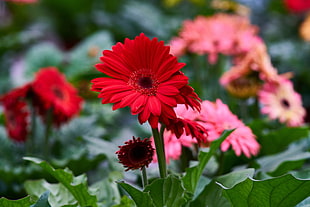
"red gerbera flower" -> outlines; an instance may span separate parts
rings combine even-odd
[[[119,162],[125,166],[127,168],[126,171],[131,170],[137,169],[141,169],[144,167],[148,167],[149,163],[152,162],[154,152],[154,148],[153,148],[150,140],[146,139],[140,140],[142,139],[133,137],[133,140],[130,140],[124,143],[126,144],[122,146],[119,146],[120,150],[115,153],[118,154]]]
[[[102,104],[110,103],[114,103],[113,110],[129,106],[133,115],[138,115],[138,119],[141,124],[148,121],[153,128],[157,128],[159,120],[165,123],[169,119],[175,119],[176,115],[173,109],[178,103],[188,105],[195,108],[200,108],[199,98],[188,85],[188,78],[179,70],[186,64],[177,62],[177,58],[169,53],[170,47],[164,45],[164,41],[159,41],[155,38],[151,40],[142,33],[133,40],[125,39],[124,44],[118,43],[112,47],[112,51],[108,50],[103,51],[103,56],[99,59],[104,63],[100,63],[95,66],[99,71],[109,76],[98,78],[92,80],[92,90],[100,93],[98,97],[102,99]],[[190,95],[183,92],[184,88],[189,90]]]
[[[30,84],[28,84],[22,87],[18,88],[17,88],[11,91],[0,98],[0,102],[2,102],[4,109],[5,124],[7,132],[10,138],[11,138],[16,141],[21,142],[22,142],[26,141],[28,132],[28,120],[27,118],[29,114],[28,108],[25,100],[28,93],[30,89]]]
[[[78,96],[76,89],[68,82],[66,80],[65,76],[59,72],[56,68],[52,67],[48,67],[46,68],[42,68],[36,75],[35,79],[32,84],[34,97],[36,101],[34,101],[35,105],[38,109],[39,113],[44,117],[49,109],[53,111],[53,122],[56,126],[60,126],[60,124],[65,122],[77,114],[78,114],[81,108],[82,98]]]

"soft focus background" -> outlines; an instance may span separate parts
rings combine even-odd
[[[109,49],[117,42],[123,42],[125,38],[133,38],[143,32],[150,38],[155,37],[168,43],[179,31],[184,20],[193,19],[199,15],[210,15],[223,12],[248,16],[252,24],[259,27],[258,35],[264,40],[273,65],[280,73],[291,72],[295,90],[302,95],[303,105],[307,112],[304,126],[296,129],[282,128],[280,132],[265,133],[266,129],[270,130],[280,126],[273,123],[255,120],[245,120],[252,128],[262,146],[260,157],[281,152],[293,141],[308,137],[308,125],[310,121],[310,12],[310,5],[307,9],[287,7],[283,0],[244,0],[234,1],[224,0],[120,0],[116,1],[108,0],[39,0],[35,1],[11,0],[0,0],[0,96],[33,80],[36,73],[42,68],[50,66],[57,67],[66,77],[67,81],[77,88],[79,94],[84,100],[80,113],[61,127],[53,129],[48,148],[51,154],[47,157],[43,154],[46,149],[44,142],[44,125],[38,116],[34,121],[38,124],[33,135],[36,144],[29,152],[26,143],[11,140],[6,132],[3,109],[0,105],[0,196],[12,199],[21,198],[29,194],[40,195],[45,191],[39,188],[44,180],[32,184],[29,180],[44,179],[55,184],[55,179],[36,165],[21,159],[25,156],[39,157],[47,160],[56,168],[69,168],[76,176],[87,173],[89,185],[100,185],[106,192],[99,197],[109,206],[116,203],[117,198],[121,197],[113,180],[124,178],[132,183],[140,182],[140,177],[135,173],[123,172],[123,167],[117,163],[115,152],[118,146],[133,136],[142,137],[151,137],[148,126],[138,124],[136,117],[131,116],[127,108],[112,112],[111,105],[101,105],[96,93],[90,91],[90,80],[102,75],[92,66],[99,61],[102,50]],[[238,157],[227,151],[225,168],[221,170],[223,174],[231,171],[237,166],[258,166],[254,158]],[[299,154],[290,166],[276,172],[270,165],[261,171],[265,172],[273,172],[275,176],[297,169],[308,169],[309,147],[306,154]],[[195,88],[198,83],[191,79],[193,75],[191,70],[192,64],[189,56],[179,58],[189,65],[181,70],[190,77],[189,83]],[[239,106],[234,99],[229,99],[232,112],[242,116]],[[171,170],[181,171],[188,163],[180,167],[180,163],[172,162]],[[205,93],[202,98],[214,101],[215,97],[209,97]],[[283,162],[293,154],[283,154]],[[267,141],[267,134],[277,142]],[[155,170],[150,169],[150,174],[156,174]],[[288,136],[289,141],[280,141]],[[280,147],[274,146],[280,143],[284,144]],[[289,153],[297,153],[297,148]],[[225,38],[224,30],[221,38]],[[208,169],[213,169],[211,163]],[[260,140],[260,136],[265,138]]]

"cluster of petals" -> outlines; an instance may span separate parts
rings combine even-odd
[[[170,47],[164,45],[164,41],[158,41],[157,38],[150,39],[142,33],[133,40],[126,38],[124,43],[118,43],[112,47],[112,50],[104,50],[103,55],[100,59],[102,63],[95,64],[96,69],[109,77],[96,78],[92,80],[92,90],[100,93],[97,97],[102,98],[102,104],[113,103],[113,110],[125,107],[130,107],[132,115],[138,115],[138,119],[141,124],[148,121],[152,128],[157,128],[159,121],[167,125],[171,119],[176,119],[174,108],[178,104],[184,104],[198,110],[200,109],[200,99],[194,91],[188,84],[188,78],[179,70],[186,64],[178,62],[176,57],[170,54]]]
[[[278,119],[281,123],[285,123],[289,126],[298,126],[302,125],[304,121],[305,111],[302,105],[302,101],[300,95],[294,91],[293,84],[289,79],[292,75],[292,73],[278,74],[277,69],[273,67],[265,44],[262,42],[257,44],[248,52],[243,55],[236,56],[234,63],[236,64],[223,74],[220,79],[220,84],[228,90],[231,94],[240,98],[247,98],[253,96],[257,96],[258,100],[261,105],[261,110],[262,114],[266,114],[271,120]]]
[[[228,90],[231,94],[241,98],[245,98],[258,95],[256,94],[260,88],[262,83],[266,81],[272,81],[276,79],[278,75],[277,69],[273,67],[265,44],[261,41],[253,46],[251,50],[244,54],[240,55],[234,57],[234,65],[227,71],[223,73],[219,80],[220,84]]]
[[[276,68],[274,68],[271,62],[270,57],[267,51],[266,45],[262,42],[253,45],[251,50],[244,54],[235,57],[234,66],[232,67],[221,76],[220,81],[221,85],[225,86],[234,80],[252,73],[257,71],[258,76],[261,81],[267,81],[275,79],[278,74]]]
[[[215,102],[211,102],[206,100],[202,102],[202,107],[201,112],[198,119],[201,120],[202,124],[208,132],[208,140],[211,142],[219,138],[224,131],[225,130],[230,130],[234,129],[234,131],[225,139],[221,145],[221,150],[225,152],[231,147],[234,151],[237,156],[239,156],[242,154],[249,158],[258,154],[260,147],[259,143],[257,142],[256,137],[253,133],[251,129],[247,126],[235,115],[231,112],[227,105],[223,103],[219,98]]]
[[[259,152],[260,146],[256,139],[256,138],[251,129],[247,126],[235,115],[229,110],[228,106],[218,99],[214,103],[206,100],[202,102],[201,108],[201,112],[194,111],[181,105],[176,108],[177,115],[181,118],[190,120],[202,126],[207,133],[206,142],[199,143],[199,139],[194,139],[191,134],[187,135],[184,131],[181,136],[177,137],[175,131],[166,129],[164,132],[164,140],[167,164],[172,160],[178,160],[182,151],[182,146],[191,147],[195,144],[200,144],[200,146],[204,147],[208,146],[211,142],[219,138],[224,131],[234,129],[234,131],[225,139],[221,145],[221,150],[224,152],[231,148],[232,148],[237,156],[243,154],[247,157],[256,156]],[[153,162],[157,161],[156,154],[154,156]]]
[[[249,51],[253,45],[262,40],[257,36],[258,30],[257,26],[251,25],[248,18],[243,16],[231,14],[218,13],[212,16],[199,16],[192,20],[188,20],[184,21],[178,36],[173,38],[170,43],[172,55],[180,56],[187,52],[199,54],[208,54],[209,63],[216,63],[218,54],[231,55],[237,55]]]
[[[5,121],[6,127],[9,137],[16,141],[26,141],[28,132],[29,119],[29,106],[34,107],[35,111],[41,116],[44,121],[48,121],[46,119],[48,111],[51,111],[52,117],[52,122],[55,126],[59,126],[69,120],[74,116],[78,114],[81,108],[82,98],[78,96],[77,92],[74,88],[56,68],[52,67],[46,67],[48,68],[43,68],[37,73],[35,78],[32,82],[11,91],[1,96],[0,101],[4,108]]]
[[[74,116],[80,112],[81,106],[83,100],[78,94],[77,90],[67,81],[65,76],[59,72],[56,68],[52,67],[48,67],[42,69],[38,71],[34,80],[32,83],[32,90],[34,95],[33,97],[35,106],[42,117],[46,116],[46,112],[49,110],[52,110],[53,118],[52,116],[53,122],[56,126],[60,126],[61,124],[66,122]]]
[[[153,160],[154,148],[153,148],[150,140],[149,139],[145,139],[141,140],[138,136],[138,138],[133,137],[133,139],[125,142],[124,145],[118,147],[121,148],[115,153],[118,155],[119,163],[123,164],[123,165],[126,169],[126,171],[130,170],[141,169],[144,167],[148,167],[148,166],[152,161]]]
[[[291,81],[284,76],[279,76],[276,80],[265,83],[261,89],[258,94],[258,99],[262,106],[261,110],[262,114],[266,114],[271,120],[278,119],[282,123],[284,123],[292,127],[300,126],[304,123],[304,119],[306,112],[302,105],[302,100],[300,94],[295,91],[293,85],[292,81]]]

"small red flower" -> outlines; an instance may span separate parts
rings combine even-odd
[[[42,68],[36,75],[35,79],[32,84],[33,92],[34,103],[38,110],[40,115],[45,116],[48,110],[53,110],[53,122],[56,126],[60,126],[62,123],[66,122],[81,111],[82,98],[78,96],[76,89],[68,82],[66,80],[65,76],[59,72],[56,68],[52,67],[48,67],[46,68]]]
[[[142,139],[138,138],[133,137],[133,140],[126,141],[124,146],[119,146],[120,150],[115,153],[119,155],[118,156],[119,162],[125,166],[127,168],[126,171],[131,170],[137,169],[141,169],[144,167],[148,167],[149,163],[151,163],[153,158],[154,150],[154,148],[153,148],[150,140],[146,139],[140,140]]]
[[[155,38],[151,40],[142,33],[133,40],[125,39],[124,44],[118,43],[112,47],[112,51],[108,50],[103,51],[103,56],[99,59],[104,63],[100,63],[95,66],[99,71],[109,76],[97,78],[92,80],[92,90],[101,93],[97,96],[102,99],[102,104],[110,103],[114,103],[113,110],[129,106],[133,115],[138,115],[139,123],[149,122],[152,128],[157,128],[159,122],[167,123],[167,120],[177,118],[173,108],[178,104],[185,104],[197,109],[200,108],[199,98],[188,85],[188,78],[179,70],[186,64],[177,62],[177,58],[169,53],[170,47],[164,45],[164,41],[159,41]]]
[[[10,138],[18,142],[22,142],[26,141],[28,132],[28,117],[29,113],[26,101],[27,94],[29,93],[30,88],[30,84],[28,84],[22,87],[18,88],[17,88],[4,95],[0,98],[0,102],[4,105],[4,110],[5,124],[7,132]]]

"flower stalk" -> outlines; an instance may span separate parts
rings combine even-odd
[[[46,116],[46,122],[45,131],[44,148],[44,156],[47,160],[48,159],[50,152],[50,143],[49,139],[51,134],[53,119],[53,108],[51,108],[47,111]]]
[[[165,178],[167,175],[166,159],[165,155],[164,144],[163,138],[160,134],[158,130],[158,128],[152,128],[152,131],[154,139],[156,150],[158,161],[159,170],[160,176],[161,178]]]
[[[147,184],[148,186],[148,182],[146,170],[145,165],[142,169],[142,182],[143,190]]]

